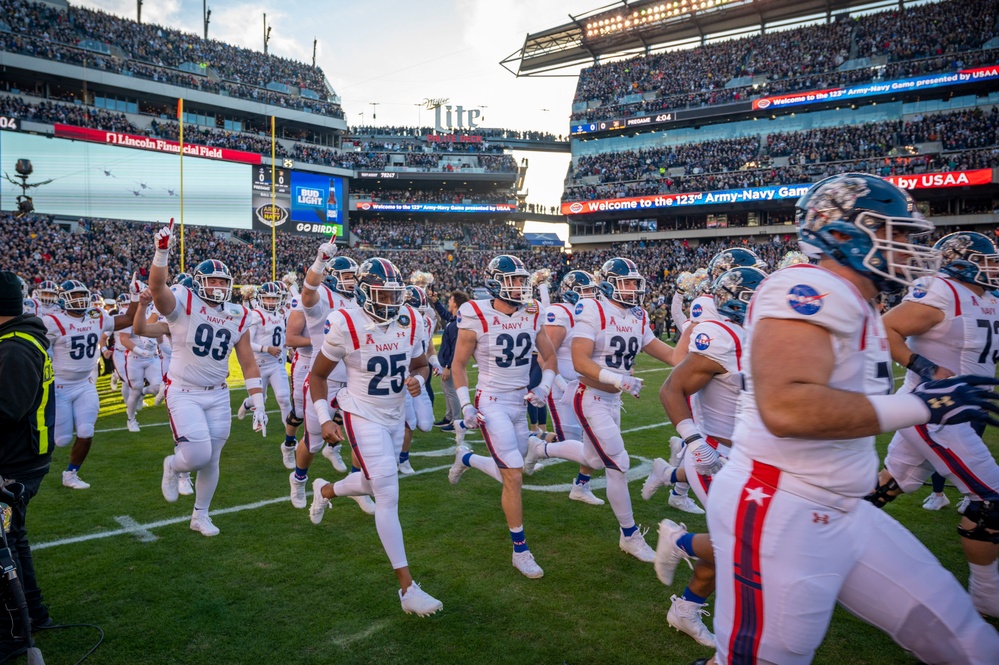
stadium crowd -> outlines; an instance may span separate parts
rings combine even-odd
[[[28,0],[1,0],[4,21],[10,26],[10,33],[0,33],[0,49],[75,64],[86,62],[86,66],[193,88],[245,98],[265,103],[343,117],[343,112],[338,103],[276,92],[265,88],[270,82],[310,90],[322,97],[326,97],[328,85],[321,70],[292,60],[270,55],[156,25],[142,24],[99,11],[73,6],[61,10],[45,4]],[[177,68],[184,64],[204,66],[218,73],[219,80],[200,74],[194,75]],[[112,48],[120,49],[129,59],[123,60],[113,56]]]
[[[988,0],[965,3],[952,0],[878,13],[852,19],[718,42],[690,49],[598,65],[582,70],[574,101],[597,107],[575,112],[572,120],[586,122],[687,107],[730,103],[745,100],[760,93],[773,94],[899,78],[996,62],[997,51],[974,52],[996,35],[996,5]],[[875,70],[861,64],[844,72],[836,70],[851,57],[855,58],[884,56],[888,65]],[[730,88],[724,86],[733,79],[742,77],[757,78]],[[654,99],[633,99],[630,95],[655,95]]]

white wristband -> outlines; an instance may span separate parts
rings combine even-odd
[[[262,380],[258,376],[253,378],[245,378],[245,386],[248,391],[253,389],[262,390]]]
[[[605,368],[600,370],[598,377],[599,382],[604,384],[611,385],[619,389],[621,388],[623,377],[619,374],[608,369]]]
[[[472,404],[469,395],[469,390],[467,386],[464,386],[456,388],[456,394],[459,400],[460,405],[463,409],[465,405]]]
[[[138,293],[132,293],[130,296],[130,302],[139,302],[140,298]]]
[[[423,376],[419,374],[414,374],[415,379],[418,381],[421,387],[425,386],[425,380]]]
[[[157,267],[166,267],[168,264],[169,251],[165,250],[157,249],[154,254],[152,264]]]
[[[428,358],[428,363],[432,366],[438,366],[439,364],[438,355],[436,354]]]
[[[550,392],[553,383],[555,379],[556,373],[552,370],[544,370],[542,376],[539,386],[544,388]]]
[[[332,420],[332,418],[328,401],[324,400],[314,400],[314,406],[320,426]]]
[[[904,428],[927,423],[930,418],[930,410],[921,399],[915,395],[907,393],[903,394],[868,396],[868,399],[876,414],[879,426],[879,431],[884,433],[896,431]]]
[[[703,436],[692,419],[688,418],[676,424],[676,430],[680,437],[682,439],[686,442],[690,437],[697,436]]]
[[[325,270],[326,262],[321,259],[317,257],[312,265],[309,270],[314,273],[322,276],[325,274]]]
[[[255,342],[251,342],[251,350],[258,353],[263,352],[263,348],[262,345],[258,344]]]

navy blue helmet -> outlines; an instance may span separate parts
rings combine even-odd
[[[207,302],[218,304],[228,301],[231,297],[233,280],[230,272],[226,265],[220,261],[208,259],[199,263],[195,269],[192,281],[195,292],[200,297]],[[219,278],[227,281],[226,286],[208,286],[206,281],[210,278]]]
[[[708,265],[708,272],[712,280],[716,280],[722,273],[737,267],[753,267],[765,271],[767,270],[767,265],[752,251],[744,248],[734,247],[722,251],[715,255],[710,261]]]
[[[999,255],[993,242],[985,235],[975,232],[958,232],[943,236],[933,247],[942,255],[942,272],[962,282],[977,284],[993,290],[999,286]]]
[[[421,313],[425,314],[429,311],[430,307],[428,298],[424,289],[419,286],[410,284],[406,286],[406,298],[405,303]]]
[[[91,294],[88,288],[81,282],[77,280],[67,280],[60,285],[59,298],[59,304],[65,310],[71,312],[84,312],[91,308],[92,302]]]
[[[402,275],[393,263],[386,259],[376,257],[366,260],[357,268],[355,296],[357,304],[369,315],[379,323],[387,323],[396,320],[405,301],[407,292]]]
[[[724,316],[737,324],[742,325],[744,321],[748,305],[753,294],[766,277],[765,273],[757,268],[741,266],[722,273],[714,282],[712,286],[712,293],[716,307],[720,315]]]
[[[571,304],[576,304],[580,298],[596,298],[598,291],[598,286],[595,278],[591,273],[581,270],[572,270],[565,275],[561,281],[562,293],[562,298],[564,302]]]
[[[609,260],[604,263],[600,271],[602,279],[600,286],[601,291],[606,298],[627,307],[641,306],[646,292],[646,281],[633,261],[626,258],[618,257]],[[630,288],[626,288],[628,282],[634,282]]]
[[[532,289],[529,283],[530,274],[520,259],[510,255],[500,255],[491,260],[487,268],[487,277],[484,285],[492,297],[517,307],[530,303],[532,299]]]
[[[356,275],[359,266],[355,260],[345,256],[336,256],[326,264],[326,276],[323,281],[331,290],[349,298],[354,297],[356,285]]]
[[[286,291],[282,289],[280,284],[276,282],[267,282],[260,287],[257,293],[257,299],[260,303],[260,307],[266,311],[273,313],[278,312],[284,306],[286,295]]]
[[[796,210],[800,247],[811,259],[824,255],[870,279],[880,291],[896,294],[916,279],[936,272],[940,264],[940,255],[929,247],[916,243],[935,228],[917,209],[915,202],[907,192],[878,177],[866,174],[848,173],[825,178],[814,185],[797,201]]]

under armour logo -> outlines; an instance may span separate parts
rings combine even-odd
[[[498,401],[497,397],[493,396],[490,396],[488,397],[489,401],[494,402]]]
[[[813,523],[824,524],[828,524],[830,519],[828,514],[813,512]]]
[[[933,409],[937,409],[943,407],[949,407],[955,404],[953,400],[948,396],[944,396],[937,398],[933,398],[928,401],[929,406]]]

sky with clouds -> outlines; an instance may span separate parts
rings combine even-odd
[[[424,0],[404,2],[400,0],[247,0],[207,0],[211,15],[209,37],[256,50],[263,49],[263,14],[272,28],[269,50],[273,54],[312,63],[313,39],[318,39],[316,61],[340,96],[350,124],[405,125],[433,125],[433,112],[420,107],[424,98],[449,99],[452,104],[481,110],[481,126],[542,130],[566,135],[576,78],[518,78],[500,66],[498,62],[519,49],[528,33],[569,22],[569,13],[580,14],[607,4],[607,0]],[[531,153],[528,174],[529,200],[549,205],[557,203],[568,162],[568,155]],[[202,34],[202,0],[145,0],[142,9],[142,22],[159,24]],[[70,4],[99,9],[135,20],[137,0],[77,0]]]

